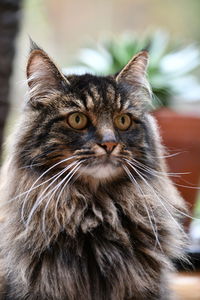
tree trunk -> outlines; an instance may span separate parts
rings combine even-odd
[[[22,4],[22,0],[0,0],[0,156],[1,154],[4,128],[9,109],[9,80],[11,75],[14,55],[15,53],[15,38],[17,34],[19,26],[20,16],[20,11]]]

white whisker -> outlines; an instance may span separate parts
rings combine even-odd
[[[21,212],[21,218],[23,221],[23,223],[25,223],[24,216],[24,211],[26,204],[28,200],[28,197],[30,193],[31,192],[37,188],[52,180],[63,172],[63,169],[57,173],[47,180],[36,186],[32,189],[29,190],[28,193],[25,198],[22,205]]]
[[[65,183],[64,184],[57,198],[55,206],[55,219],[59,227],[60,225],[60,223],[58,219],[58,212],[57,214],[58,208],[58,204],[60,200],[62,194],[68,183],[68,181]],[[82,166],[79,166],[77,170],[75,170],[75,173],[74,171],[73,176],[75,175],[76,171],[78,171],[78,169]],[[79,175],[75,177],[74,182],[80,175],[79,173]],[[87,159],[80,161],[82,162],[86,160]]]
[[[155,249],[156,247],[157,243],[160,248],[162,252],[163,251],[158,237],[158,233],[156,224],[155,220],[155,216],[154,219],[154,224],[153,223],[147,207],[145,203],[143,203],[144,206],[147,213],[148,218],[154,235],[155,237],[156,244],[155,245]],[[123,167],[127,174],[130,179],[133,183],[139,190],[144,197],[144,200],[146,200],[146,197],[143,191],[139,185],[134,177],[126,166],[123,166]],[[155,223],[156,228],[156,230],[154,226],[154,225]]]
[[[166,201],[167,200],[163,198],[162,195],[160,195],[159,191],[156,191],[162,199],[163,200],[167,203],[177,211],[184,216],[189,218],[193,220],[200,220],[200,218],[196,218],[189,215],[181,211],[172,205],[170,202]],[[196,189],[200,189],[199,187],[191,187],[189,186],[181,185],[174,183],[175,185],[183,187]],[[155,176],[161,178],[159,179],[164,180],[166,179],[155,174]],[[129,162],[134,169],[135,173],[136,171],[132,163],[129,160]]]
[[[52,179],[53,178],[50,178],[47,180],[36,186],[35,185],[39,180],[51,170],[60,164],[76,157],[78,156],[71,156],[71,157],[64,159],[55,164],[49,168],[39,176],[35,182],[33,183],[30,189],[10,199],[6,202],[1,204],[0,207],[2,207],[6,205],[6,204],[11,202],[19,198],[24,195],[27,195],[25,194],[32,192],[30,191],[34,190],[44,184]],[[55,177],[57,175],[56,173]]]
[[[173,183],[177,186],[186,188],[193,189],[200,190],[200,187],[198,186],[199,187],[195,186],[197,187],[191,186],[189,186],[175,183]]]
[[[131,161],[138,165],[137,166],[141,168],[145,168],[145,170],[150,172],[154,175],[158,174],[157,175],[157,176],[160,175],[165,175],[179,177],[178,175],[184,175],[191,174],[191,172],[166,172],[158,171],[154,169],[153,169],[150,167],[145,165],[137,160],[133,158],[129,161],[131,164]]]
[[[155,191],[147,181],[140,173],[141,172],[138,172],[136,168],[134,168],[130,162],[128,161],[130,160],[125,159],[125,160],[128,164],[138,175],[143,181],[146,185],[153,193],[160,203],[164,208],[169,215],[173,221],[179,228],[184,234],[184,231],[182,227],[180,225],[172,215],[165,205],[164,204],[160,198]]]
[[[153,156],[153,158],[162,158],[160,159],[165,158],[170,158],[181,154],[187,152],[185,151],[180,151],[182,152],[178,152],[166,155],[160,156]]]
[[[46,216],[46,212],[51,200],[53,199],[53,197],[61,185],[66,181],[67,182],[63,185],[66,186],[68,184],[71,179],[81,166],[80,165],[83,161],[79,162],[78,162],[76,166],[70,170],[70,172],[63,178],[59,184],[57,184],[52,194],[48,200],[45,206],[42,216],[42,227],[44,234],[46,231],[45,220]],[[45,197],[43,199],[47,197],[45,195]]]
[[[50,183],[44,190],[41,194],[39,198],[38,198],[33,206],[28,218],[27,221],[25,221],[26,226],[28,226],[33,215],[38,206],[40,205],[43,199],[42,195],[43,196],[44,195],[51,185],[53,185],[56,180],[62,176],[62,174],[63,174],[70,168],[76,164],[78,162],[74,161],[76,162],[73,162],[61,171],[58,176],[54,178],[54,180],[50,182]],[[49,191],[45,196],[46,198],[55,188],[55,187]]]

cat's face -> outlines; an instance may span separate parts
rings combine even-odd
[[[145,78],[145,73],[147,61],[147,52],[140,52],[117,76],[101,77],[90,75],[64,77],[43,50],[34,47],[30,55],[27,69],[27,73],[30,90],[30,98],[27,108],[27,130],[20,143],[22,165],[26,165],[36,171],[45,172],[48,168],[50,173],[64,168],[73,175],[75,170],[78,176],[92,177],[101,180],[114,178],[123,174],[125,160],[133,158],[147,164],[151,163],[151,154],[154,150],[148,127],[148,119],[146,115],[146,98],[148,98],[148,88]]]
[[[127,98],[124,93],[120,90],[114,79],[110,78],[96,77],[88,75],[78,77],[69,79],[71,84],[72,95],[69,101],[73,102],[73,98],[79,106],[70,110],[66,115],[63,126],[66,131],[66,143],[68,142],[70,135],[70,142],[68,147],[73,155],[77,155],[81,158],[86,159],[80,170],[81,174],[89,175],[96,178],[106,178],[117,175],[122,170],[121,163],[122,159],[130,155],[138,143],[142,142],[141,131],[139,130],[140,122],[137,115],[130,109],[128,109],[126,102]],[[133,143],[133,135],[135,140]],[[61,142],[65,137],[62,137]]]

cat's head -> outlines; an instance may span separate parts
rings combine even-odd
[[[155,149],[154,140],[147,111],[151,96],[149,85],[146,79],[146,71],[148,60],[148,54],[145,50],[139,53],[116,75],[103,77],[88,74],[80,75],[64,76],[45,52],[33,44],[27,64],[27,74],[29,89],[29,99],[27,103],[25,112],[26,120],[22,132],[22,136],[17,146],[20,164],[38,172],[44,172],[48,175],[58,170],[69,176],[78,175],[102,180],[115,178],[119,176],[123,176],[127,161],[131,162],[135,160],[143,164],[151,166],[154,162]]]

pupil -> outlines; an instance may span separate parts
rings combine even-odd
[[[80,116],[77,115],[75,119],[76,123],[79,123],[80,121]]]
[[[124,126],[125,123],[125,117],[121,117],[121,121]]]

